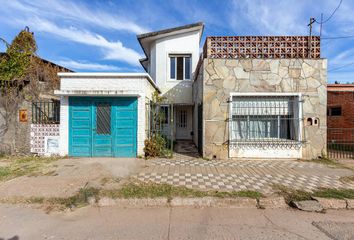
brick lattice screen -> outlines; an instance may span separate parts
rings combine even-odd
[[[283,58],[309,58],[316,59],[320,58],[320,36],[314,36],[311,37],[307,36],[227,36],[225,37],[213,36],[211,37],[207,37],[206,42],[204,45],[203,54],[204,58],[225,58],[229,59],[244,58],[258,58],[262,59]]]

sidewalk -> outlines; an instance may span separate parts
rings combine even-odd
[[[354,182],[348,183],[343,183],[339,180],[341,176],[353,175],[352,171],[345,169],[332,168],[325,165],[309,162],[302,162],[293,160],[207,160],[176,152],[173,159],[159,159],[147,160],[147,167],[141,170],[141,172],[135,176],[138,180],[146,182],[166,183],[178,186],[183,186],[196,189],[207,190],[232,190],[236,191],[245,190],[253,190],[268,195],[274,191],[271,187],[275,184],[284,185],[290,187],[310,191],[321,187],[330,188],[350,188],[354,189]]]

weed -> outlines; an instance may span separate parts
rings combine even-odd
[[[201,191],[188,188],[184,187],[178,187],[167,184],[143,183],[133,183],[131,182],[124,185],[121,189],[111,190],[102,190],[99,196],[106,196],[112,198],[148,198],[167,197],[169,200],[175,197],[216,197],[220,198],[231,197],[243,197],[258,198],[263,197],[261,193],[254,191],[234,191],[230,192],[216,191]]]
[[[0,181],[4,181],[21,176],[27,175],[31,176],[46,175],[51,175],[55,173],[48,168],[52,162],[58,160],[58,157],[44,157],[28,156],[22,157],[18,156],[16,157],[12,156],[0,160],[7,163],[7,167],[0,167]]]

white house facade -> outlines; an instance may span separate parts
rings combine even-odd
[[[320,57],[320,39],[316,36],[258,36],[231,36],[207,37],[201,54],[200,43],[204,26],[202,22],[139,35],[137,37],[146,57],[140,61],[147,73],[60,73],[61,87],[55,93],[61,97],[60,118],[60,155],[95,157],[136,157],[144,154],[144,141],[152,131],[151,116],[151,104],[153,93],[157,91],[164,98],[159,108],[166,118],[160,124],[160,133],[171,140],[188,140],[194,143],[203,157],[220,159],[241,158],[315,158],[326,153],[326,100],[327,60]]]

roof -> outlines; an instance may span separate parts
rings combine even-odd
[[[58,75],[59,77],[74,78],[78,78],[82,77],[89,78],[98,78],[96,77],[103,78],[146,78],[153,87],[160,93],[161,93],[160,89],[157,86],[148,73],[125,73],[105,72],[59,72]]]
[[[49,64],[53,66],[55,66],[59,68],[68,72],[73,72],[73,70],[67,68],[57,64],[51,61],[45,59],[35,55],[34,56],[39,59],[43,62]],[[5,52],[0,52],[0,56],[2,56],[6,54]]]
[[[203,22],[199,22],[191,24],[190,24],[177,27],[165,29],[157,31],[146,33],[138,35],[137,36],[137,37],[139,40],[145,38],[156,36],[169,33],[176,32],[182,30],[198,27],[199,27],[203,28],[204,26]]]
[[[350,92],[354,91],[354,84],[327,84],[327,91],[332,91],[330,92],[339,91],[350,91]]]
[[[146,71],[146,62],[148,61],[149,57],[149,43],[154,40],[168,36],[192,31],[200,31],[200,40],[203,33],[204,27],[204,23],[202,22],[198,22],[196,23],[190,24],[172,28],[165,29],[157,31],[137,35],[137,38],[145,54],[146,58],[141,59],[139,60],[141,64],[144,68]]]

